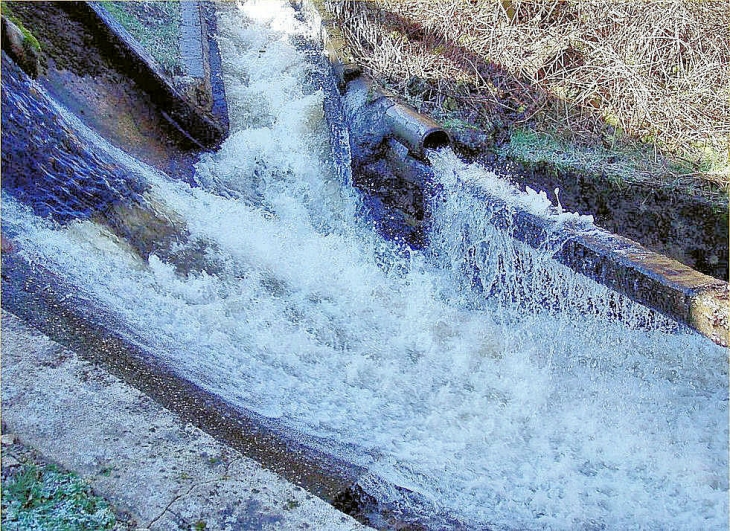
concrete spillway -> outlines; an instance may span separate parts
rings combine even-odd
[[[200,155],[190,184],[154,169],[112,145],[66,109],[41,85],[18,74],[3,78],[3,120],[19,121],[13,133],[38,131],[76,167],[103,170],[94,181],[104,193],[62,219],[41,213],[44,205],[61,204],[76,175],[44,166],[53,185],[30,198],[15,190],[3,189],[3,233],[12,239],[17,251],[4,257],[3,303],[43,325],[100,337],[97,347],[113,342],[130,357],[121,368],[153,367],[146,385],[154,393],[156,374],[166,378],[159,398],[179,392],[195,399],[180,399],[187,411],[221,416],[221,433],[259,429],[224,422],[244,413],[260,420],[260,437],[290,456],[319,456],[323,461],[301,459],[314,477],[328,469],[334,481],[322,493],[383,529],[405,522],[440,528],[644,528],[721,527],[727,518],[727,360],[725,350],[667,318],[559,264],[553,259],[565,243],[562,235],[546,229],[537,246],[514,238],[520,210],[569,226],[586,220],[561,212],[538,194],[520,194],[443,153],[430,154],[433,188],[424,199],[428,204],[427,246],[420,249],[383,238],[373,226],[377,211],[349,182],[349,137],[346,116],[358,101],[338,101],[318,44],[318,28],[285,2],[253,2],[219,7],[219,38],[230,117],[230,135],[217,150]],[[468,191],[469,175],[503,199],[505,208],[491,208]],[[48,148],[26,140],[40,162],[50,162]]]

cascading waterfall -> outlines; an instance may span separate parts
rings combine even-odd
[[[449,296],[471,307],[498,307],[505,315],[515,312],[521,317],[528,313],[549,311],[558,318],[565,316],[571,321],[576,315],[590,315],[609,320],[621,320],[624,326],[672,331],[680,328],[677,323],[601,285],[591,281],[558,264],[554,258],[566,243],[569,233],[566,229],[581,230],[596,230],[592,217],[563,211],[556,189],[557,208],[544,192],[538,193],[528,187],[525,193],[520,192],[514,185],[478,164],[463,163],[449,148],[439,152],[431,152],[431,159],[440,193],[434,201],[434,222],[431,228],[429,258],[443,269],[456,274],[455,291]],[[515,225],[512,212],[517,209],[554,221],[555,225],[536,249],[522,242],[514,232],[523,229]]]
[[[728,515],[728,404],[727,353],[704,338],[672,327],[658,316],[551,262],[551,250],[525,250],[489,224],[490,211],[458,188],[475,181],[495,188],[506,186],[480,167],[464,165],[448,152],[430,154],[443,192],[436,200],[430,249],[411,252],[380,238],[360,212],[360,201],[332,160],[329,129],[323,115],[324,92],[311,83],[320,66],[296,45],[317,36],[287,2],[266,1],[219,6],[219,31],[232,134],[216,153],[204,155],[196,166],[195,187],[175,181],[115,149],[60,107],[57,117],[102,158],[142,180],[126,206],[103,207],[103,214],[57,220],[33,209],[23,197],[3,191],[3,231],[13,237],[20,254],[31,263],[40,262],[121,323],[131,339],[199,385],[231,402],[276,420],[280,425],[323,440],[328,450],[369,469],[363,488],[381,500],[393,495],[385,485],[403,486],[470,528],[521,529],[725,529]],[[151,233],[129,230],[140,210],[163,227]],[[513,198],[545,209],[545,199],[505,192]],[[150,243],[135,241],[163,233],[164,239]],[[43,97],[43,89],[26,79],[25,83]]]

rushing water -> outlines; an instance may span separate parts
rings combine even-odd
[[[443,191],[434,205],[429,249],[410,252],[380,238],[361,212],[360,200],[332,159],[329,130],[323,114],[324,92],[312,83],[319,68],[299,46],[317,34],[298,18],[288,2],[251,1],[240,7],[221,7],[219,29],[232,133],[217,153],[205,155],[196,166],[196,187],[175,181],[112,148],[59,107],[57,119],[108,165],[109,160],[140,182],[128,193],[107,185],[162,221],[164,238],[152,243],[127,240],[151,235],[122,229],[133,210],[105,206],[107,214],[55,218],[16,190],[3,190],[3,228],[30,262],[41,262],[123,323],[132,338],[193,381],[230,401],[330,443],[329,450],[370,469],[363,486],[382,499],[390,495],[385,485],[394,484],[412,490],[472,528],[519,529],[726,529],[728,510],[728,379],[726,352],[697,335],[678,330],[651,313],[549,261],[553,248],[533,251],[522,248],[488,223],[492,213],[462,189],[468,184],[506,190],[505,185],[481,167],[463,165],[451,153],[433,153],[435,172]],[[546,198],[508,193],[512,199],[549,214]]]

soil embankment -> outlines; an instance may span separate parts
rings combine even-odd
[[[325,0],[315,2],[336,27],[350,77],[356,69],[364,70],[379,84],[443,123],[454,140],[454,148],[511,176],[517,185],[545,191],[551,198],[558,187],[563,207],[593,217],[599,226],[718,279],[728,280],[727,108],[725,68],[730,50],[721,35],[728,16],[716,3],[676,2],[671,5],[655,2],[608,5],[604,2],[462,2],[433,0],[354,2]]]

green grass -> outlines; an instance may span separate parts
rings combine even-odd
[[[133,2],[102,0],[103,6],[153,57],[169,75],[176,75],[181,73],[181,60],[179,46],[180,10],[178,1],[137,1]]]
[[[524,128],[516,128],[511,131],[509,142],[497,149],[499,154],[527,165],[541,164],[550,166],[557,172],[578,172],[607,179],[619,187],[633,183],[648,183],[653,186],[684,190],[694,195],[709,197],[719,201],[727,201],[727,191],[720,185],[697,179],[697,168],[701,165],[704,170],[722,171],[727,169],[727,159],[708,151],[705,161],[681,161],[656,154],[650,144],[624,139],[606,146],[596,145],[579,145],[556,134]]]
[[[103,530],[112,529],[116,523],[116,518],[108,503],[101,498],[93,494],[89,486],[74,474],[64,472],[54,465],[39,466],[34,464],[23,464],[16,473],[3,480],[2,491],[2,529],[6,531],[38,531],[55,530],[62,531]]]
[[[446,119],[442,121],[442,126],[448,130],[473,130],[477,131],[481,129],[477,126],[457,117],[457,118],[452,117]]]

